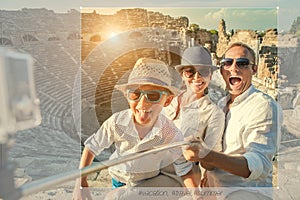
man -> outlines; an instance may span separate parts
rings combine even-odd
[[[278,105],[271,97],[255,88],[252,84],[252,76],[257,72],[257,66],[255,63],[255,53],[250,47],[242,43],[233,43],[225,52],[224,58],[221,62],[221,73],[229,93],[228,97],[222,98],[218,105],[223,109],[226,115],[225,130],[223,137],[223,153],[218,152],[208,149],[204,143],[186,148],[183,153],[187,160],[205,162],[215,167],[215,169],[207,174],[210,186],[221,187],[232,187],[225,191],[225,199],[272,199],[272,195],[271,188],[266,190],[261,187],[272,187],[272,159],[276,152],[277,148],[278,137],[282,120],[278,120],[278,116],[281,116]]]

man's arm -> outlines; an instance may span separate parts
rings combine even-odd
[[[247,159],[242,156],[237,156],[227,155],[223,153],[219,152],[212,151],[202,160],[216,167],[217,168],[223,169],[223,170],[235,175],[247,178],[249,177],[251,173],[248,167]]]
[[[249,177],[251,173],[248,167],[248,164],[246,159],[242,156],[235,156],[227,155],[221,152],[217,152],[212,150],[204,157],[203,158],[199,158],[199,151],[194,148],[189,148],[188,146],[188,148],[184,150],[184,155],[187,160],[192,161],[199,161],[204,164],[205,163],[233,174],[239,176],[246,178],[248,178]]]

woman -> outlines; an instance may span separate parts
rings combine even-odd
[[[213,149],[217,151],[222,151],[222,137],[224,129],[225,119],[224,112],[216,105],[212,102],[207,94],[208,92],[208,86],[211,80],[212,74],[217,67],[212,65],[211,56],[207,49],[201,46],[195,46],[186,49],[183,54],[181,62],[181,65],[175,66],[176,70],[179,72],[185,85],[185,89],[182,93],[175,97],[169,106],[165,108],[165,112],[169,119],[173,120],[177,127],[181,130],[185,137],[197,137],[202,139],[208,147],[209,149]],[[194,170],[194,178],[203,186],[205,185],[204,169],[201,170],[202,178],[199,170],[198,163],[195,163]],[[199,168],[204,168],[208,170],[212,170],[212,166],[204,165]]]

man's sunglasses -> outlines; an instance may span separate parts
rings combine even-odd
[[[237,66],[241,69],[248,68],[249,65],[254,65],[253,61],[252,63],[248,58],[237,58],[235,62]],[[225,69],[229,69],[232,65],[234,61],[234,59],[230,58],[225,58],[221,60],[220,64],[221,68]]]
[[[155,90],[149,90],[143,91],[145,90],[140,90],[128,89],[127,92],[127,98],[132,101],[139,101],[143,95],[144,96],[145,96],[148,102],[151,102],[156,103],[160,101],[162,97],[163,93],[167,95],[169,93],[165,91]]]
[[[206,77],[210,75],[211,73],[210,69],[208,68],[200,68],[190,67],[186,67],[188,68],[184,68],[183,71],[183,75],[187,78],[192,78],[196,73],[197,71],[202,77]]]

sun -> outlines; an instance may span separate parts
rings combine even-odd
[[[109,36],[109,38],[115,37],[117,34],[116,32],[111,32]]]

